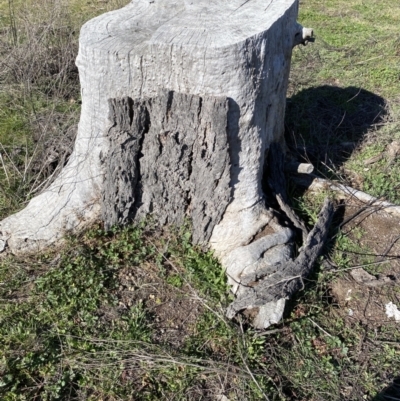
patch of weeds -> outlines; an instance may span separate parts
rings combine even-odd
[[[214,399],[217,394],[224,394],[233,400],[253,400],[264,399],[266,394],[279,398],[281,393],[273,379],[265,354],[266,339],[242,324],[238,325],[224,319],[224,309],[228,301],[225,279],[220,282],[221,266],[208,254],[191,245],[187,230],[156,230],[150,225],[142,224],[104,232],[100,227],[94,228],[79,238],[70,238],[68,246],[59,254],[48,254],[31,260],[29,269],[16,269],[18,259],[10,258],[2,260],[2,296],[6,303],[0,314],[1,373],[0,394],[3,399],[98,399],[105,398],[149,400],[168,399],[173,396],[183,399]],[[182,310],[187,315],[181,316],[179,310],[181,302],[188,304]],[[199,310],[191,318],[188,308]],[[156,281],[161,268],[165,275]],[[172,336],[168,334],[170,330],[175,330]],[[158,257],[162,250],[163,258]]]
[[[369,254],[369,249],[362,249],[358,243],[357,243],[348,235],[341,232],[338,232],[335,239],[336,240],[335,247],[333,253],[331,257],[336,266],[340,269],[346,269],[353,265],[360,264],[358,265],[367,264],[371,262],[371,257],[367,255]],[[354,236],[360,231],[354,230]]]
[[[89,1],[56,1],[44,0],[39,3],[34,1],[9,0],[0,2],[0,140],[0,219],[14,212],[36,192],[44,189],[43,180],[48,185],[67,160],[72,150],[73,133],[69,132],[77,122],[80,110],[80,98],[78,72],[75,61],[78,50],[78,36],[81,25],[87,20],[99,14],[125,5],[128,1],[107,0],[100,6]]]
[[[279,394],[269,374],[269,368],[265,361],[265,338],[256,335],[257,333],[248,328],[244,331],[224,319],[221,311],[219,315],[208,310],[206,310],[197,322],[194,333],[185,341],[184,352],[188,355],[194,355],[205,360],[211,358],[232,368],[228,375],[235,377],[227,380],[221,389],[221,377],[215,377],[214,382],[210,380],[209,384],[217,388],[233,400],[250,399],[255,400],[264,399],[265,394]],[[253,378],[247,376],[248,371],[252,372]]]
[[[191,282],[201,294],[216,302],[226,302],[226,298],[229,291],[226,282],[226,275],[220,264],[210,251],[205,252],[191,244],[191,235],[188,227],[184,226],[178,237],[180,241],[174,241],[169,244],[169,252],[172,258],[184,271],[185,278]],[[180,278],[179,283],[182,278]]]
[[[45,270],[38,260],[29,273],[23,271],[19,277],[10,274],[14,269],[12,258],[2,263],[3,284],[7,290],[3,292],[6,303],[2,309],[0,319],[1,323],[0,334],[2,368],[2,377],[6,378],[0,388],[3,399],[32,399],[40,395],[41,399],[55,399],[76,393],[79,382],[84,375],[84,371],[75,365],[80,356],[89,352],[90,358],[96,358],[104,352],[103,345],[99,339],[122,341],[149,341],[151,333],[149,318],[140,302],[127,309],[118,309],[116,293],[116,274],[122,253],[104,239],[108,236],[103,235],[103,243],[99,243],[99,248],[93,248],[91,241],[98,233],[89,232],[80,242],[70,245],[64,252],[56,266],[49,266],[49,259]],[[125,230],[116,242],[123,244],[127,234]],[[134,262],[135,258],[128,252],[127,257]],[[15,295],[16,291],[25,293],[23,297]],[[131,239],[140,230],[132,230]],[[143,256],[143,251],[139,250],[139,261]],[[40,277],[35,277],[37,268]]]
[[[0,394],[4,400],[19,399],[98,399],[104,397],[131,397],[135,394],[135,399],[152,400],[168,397],[173,394],[198,400],[207,392],[214,393],[216,384],[210,377],[212,372],[226,373],[220,366],[228,365],[226,347],[234,337],[234,327],[221,318],[217,318],[218,323],[212,332],[210,326],[218,315],[222,316],[221,302],[226,302],[226,283],[217,281],[222,270],[211,254],[204,254],[191,245],[187,235],[182,237],[164,232],[158,238],[150,226],[143,224],[104,232],[100,227],[94,228],[79,238],[69,238],[69,244],[59,255],[49,254],[32,259],[30,269],[17,268],[19,261],[13,258],[3,259],[0,272],[2,283],[0,290],[5,303],[0,314],[1,373]],[[164,303],[177,302],[176,289],[169,295],[154,295],[164,286],[164,294],[172,285],[164,282],[153,292],[143,291],[154,286],[154,272],[159,271],[160,265],[165,272],[165,278],[174,277],[171,281],[174,286],[176,277],[180,277],[179,286],[182,292],[182,302],[190,302],[186,291],[219,312],[204,317],[199,324],[202,333],[213,333],[213,349],[220,348],[218,355],[204,350],[207,346],[195,334],[182,348],[176,348],[171,338],[162,334],[169,326],[158,326],[165,316],[175,316],[165,309]],[[170,242],[163,260],[159,259],[159,247],[168,236]],[[169,272],[171,260],[179,260],[178,271]],[[121,281],[121,271],[132,272],[125,275],[131,280],[125,286]],[[197,330],[194,326],[181,328],[189,333]],[[210,285],[200,284],[203,280],[210,280]],[[182,316],[182,325],[190,316]],[[249,358],[256,359],[252,350]],[[129,288],[129,296],[124,295]]]
[[[27,120],[24,116],[23,105],[22,99],[16,99],[9,94],[3,93],[0,97],[0,103],[2,107],[0,109],[0,142],[2,146],[8,148],[12,146],[17,147],[17,146],[26,145],[26,138],[29,132],[29,125]]]
[[[346,163],[345,168],[352,173],[353,181],[355,177],[357,187],[371,195],[384,200],[398,204],[400,201],[400,183],[399,179],[400,169],[400,164],[397,160],[396,153],[390,154],[391,147],[397,146],[397,142],[392,141],[393,138],[388,139],[385,134],[379,142],[371,145],[361,147],[359,151],[355,153],[353,158]]]
[[[326,191],[310,192],[312,191],[300,192],[293,187],[295,189],[290,189],[290,195],[293,205],[294,210],[296,211],[303,220],[308,227],[313,227],[317,221],[318,215],[326,198],[329,197],[334,200],[335,193]]]

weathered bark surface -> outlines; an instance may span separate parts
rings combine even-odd
[[[150,213],[161,225],[167,223],[181,225],[187,216],[195,223],[193,227],[193,238],[196,243],[207,243],[215,225],[219,223],[231,198],[229,145],[228,140],[228,99],[180,94],[169,91],[165,91],[155,98],[136,100],[128,98],[110,101],[110,120],[114,124],[106,135],[110,143],[108,154],[103,159],[105,174],[102,214],[106,225],[125,224],[135,219],[139,220]]]
[[[312,268],[321,252],[326,240],[334,210],[332,201],[327,198],[320,213],[316,224],[312,231],[308,234],[307,239],[302,248],[298,256],[295,260],[290,260],[285,263],[279,262],[275,264],[270,264],[260,268],[256,272],[242,277],[240,282],[244,289],[234,302],[228,307],[227,316],[230,318],[234,317],[238,312],[244,309],[262,306],[271,302],[287,299],[304,286],[304,280],[310,273]]]
[[[150,124],[150,117],[145,102],[139,101],[134,101],[128,97],[119,100],[113,99],[109,99],[109,118],[113,123],[105,137],[109,142],[109,149],[107,153],[100,156],[104,172],[104,186],[102,198],[102,218],[105,224],[106,228],[119,224],[126,224],[133,219],[135,203],[135,190],[139,177],[139,164],[138,160],[140,155],[144,135],[149,132]]]

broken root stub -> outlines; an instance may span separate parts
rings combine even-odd
[[[310,233],[297,258],[284,263],[278,263],[264,268],[257,271],[250,276],[246,276],[242,277],[241,284],[246,288],[228,308],[227,313],[227,318],[232,318],[239,312],[243,310],[262,306],[268,303],[288,299],[297,291],[304,287],[304,280],[310,273],[324,246],[334,211],[333,203],[328,197],[324,203],[316,224]]]

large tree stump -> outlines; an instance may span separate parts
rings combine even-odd
[[[181,223],[186,216],[192,218],[195,242],[209,244],[223,263],[235,292],[239,289],[242,274],[247,276],[266,264],[282,262],[290,257],[291,230],[280,226],[266,207],[261,183],[266,152],[272,142],[283,142],[284,110],[292,47],[307,40],[310,32],[296,24],[298,0],[232,0],[228,2],[217,0],[134,0],[122,9],[102,15],[86,23],[81,30],[79,52],[77,60],[82,88],[82,112],[74,151],[67,165],[49,189],[30,201],[26,208],[0,222],[0,251],[16,253],[37,251],[60,241],[67,232],[77,232],[100,217],[109,225],[139,219],[150,213],[163,223]],[[284,301],[274,301],[263,311],[266,324],[281,317]],[[264,229],[270,233],[254,241],[255,235]]]

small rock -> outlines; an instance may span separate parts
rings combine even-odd
[[[386,313],[386,314],[389,318],[394,317],[394,318],[397,322],[400,321],[400,312],[397,307],[396,305],[391,302],[389,302],[389,303],[385,305]]]
[[[387,149],[387,153],[390,160],[394,160],[400,153],[400,142],[396,141],[393,141],[392,143],[388,145]]]
[[[358,268],[351,271],[350,274],[355,281],[359,283],[369,282],[372,281],[377,280],[376,277],[370,274],[363,269],[362,268]]]
[[[224,395],[218,395],[216,398],[217,401],[231,401]]]

